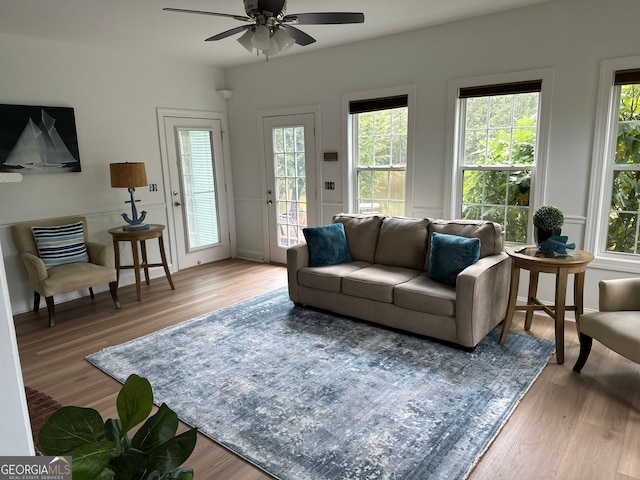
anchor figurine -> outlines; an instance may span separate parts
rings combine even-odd
[[[145,230],[150,229],[148,225],[142,223],[145,219],[147,212],[142,210],[140,217],[138,217],[138,213],[136,208],[135,203],[141,200],[134,200],[133,194],[136,188],[132,187],[129,187],[128,190],[130,194],[130,200],[124,203],[131,203],[132,212],[132,216],[131,220],[126,213],[121,214],[123,218],[127,224],[122,227],[124,231],[132,231]]]

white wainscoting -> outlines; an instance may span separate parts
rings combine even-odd
[[[443,211],[442,208],[420,207],[413,207],[411,216],[417,218],[426,218],[437,219],[442,218]]]
[[[335,215],[339,214],[344,212],[344,208],[342,203],[323,203],[321,207],[322,211],[322,216],[320,224],[325,225],[331,224]]]

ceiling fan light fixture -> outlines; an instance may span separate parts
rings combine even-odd
[[[271,40],[271,44],[270,48],[265,51],[262,52],[268,57],[274,56],[281,52],[277,42],[272,38]]]
[[[259,25],[255,30],[252,37],[251,42],[254,47],[259,50],[265,51],[270,49],[272,44],[271,37],[271,33],[269,29],[266,25]]]
[[[273,35],[273,41],[278,45],[279,53],[283,53],[290,49],[295,43],[295,40],[282,28],[277,28]]]
[[[237,39],[238,42],[247,50],[251,53],[253,52],[254,47],[252,41],[254,34],[252,30],[253,29],[247,29],[244,34]]]

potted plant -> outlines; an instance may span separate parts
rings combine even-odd
[[[550,237],[561,235],[561,231],[564,221],[564,217],[562,211],[557,207],[549,205],[543,205],[535,211],[533,216],[534,234],[535,241],[538,245]]]
[[[61,408],[54,413],[40,431],[38,439],[44,454],[51,456],[72,456],[73,480],[193,480],[193,470],[179,467],[192,454],[197,438],[195,428],[176,436],[178,417],[164,402],[153,416],[148,418],[153,406],[153,395],[151,386],[147,379],[132,374],[127,379],[117,397],[117,408],[119,419],[108,419],[104,422],[99,413],[95,409],[70,406]],[[131,439],[127,434],[132,428],[144,422]]]

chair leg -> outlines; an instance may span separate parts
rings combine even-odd
[[[574,371],[579,373],[584,366],[589,356],[592,346],[593,338],[583,333],[580,333],[580,351],[579,356],[573,368]]]
[[[41,298],[39,293],[34,291],[34,297],[33,312],[37,313],[39,311],[40,303],[40,298]]]
[[[115,281],[109,283],[110,292],[114,303],[117,309],[121,309],[121,305],[118,299],[117,293],[118,283],[119,282]]]
[[[45,298],[48,310],[49,322],[49,327],[51,327],[55,326],[55,312],[54,297],[50,296]]]
[[[89,287],[90,298],[93,299],[95,298],[94,291],[93,292],[93,287]]]

